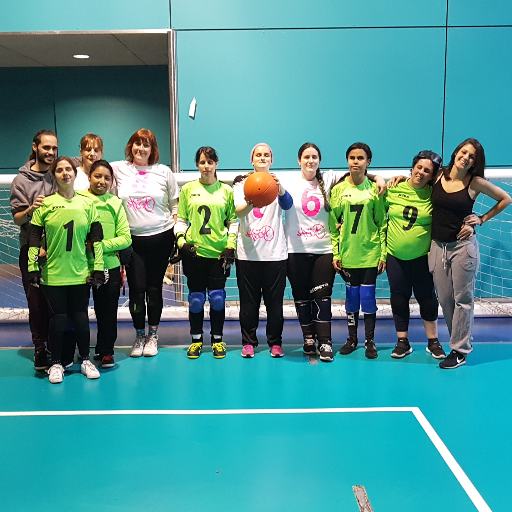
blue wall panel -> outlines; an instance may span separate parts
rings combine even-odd
[[[346,166],[345,149],[353,142],[360,140],[369,143],[374,153],[373,165],[380,167],[409,166],[413,155],[419,150],[428,148],[441,151],[444,68],[444,29],[359,29],[355,30],[327,30],[182,32],[178,33],[178,47],[181,168],[192,169],[195,150],[202,145],[212,145],[219,151],[222,169],[250,168],[249,153],[254,143],[264,140],[273,147],[275,155],[274,168],[297,168],[296,156],[298,147],[307,140],[316,142],[322,149],[324,168]],[[194,121],[188,117],[188,107],[193,97],[197,97],[197,112]]]
[[[0,84],[0,98],[9,98],[15,82],[19,94],[17,102],[0,103],[2,115],[1,132],[4,140],[9,140],[13,143],[0,145],[0,160],[3,173],[16,172],[29,154],[34,133],[41,128],[54,128],[54,106],[59,145],[59,154],[64,155],[77,155],[79,140],[87,132],[97,133],[103,138],[105,145],[105,159],[110,160],[124,159],[124,148],[131,134],[138,129],[144,127],[153,130],[159,143],[160,162],[170,164],[170,146],[168,74],[166,66],[153,67],[79,68],[12,69],[3,69]],[[5,138],[8,133],[16,133],[15,137]],[[28,99],[26,105],[19,109],[24,99]],[[33,76],[38,76],[41,81],[33,82]]]
[[[65,31],[157,29],[170,28],[169,0],[146,0],[142,3],[135,0],[91,0],[87,1],[67,0],[52,0],[44,2],[36,0],[17,0],[2,8],[2,15],[0,19],[0,32],[54,31],[59,30]]]
[[[449,26],[471,26],[494,25],[512,25],[512,2],[509,0],[449,0]]]
[[[55,130],[54,115],[54,85],[53,81],[38,80],[27,76],[28,80],[22,82],[18,80],[0,82],[0,140],[5,141],[0,146],[0,172],[8,173],[22,165],[31,151],[31,144],[34,134],[41,129]],[[6,77],[6,70],[2,70],[2,78]]]
[[[512,28],[454,28],[449,30],[448,46],[445,135],[445,159],[447,160],[458,143],[468,137],[474,137],[480,140],[486,151],[487,165],[512,167],[512,156],[510,149],[512,126],[512,60],[504,57],[512,54]]]
[[[256,2],[249,2],[242,0],[173,0],[171,4],[171,14],[172,27],[176,29],[232,29],[255,28],[313,28],[336,27],[383,27],[406,26],[434,26],[445,25],[446,17],[446,0],[390,0],[386,2],[371,0],[260,0]]]

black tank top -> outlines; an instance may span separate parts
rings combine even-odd
[[[431,199],[433,208],[432,221],[432,239],[441,242],[453,242],[457,240],[457,235],[460,231],[463,225],[464,218],[472,213],[474,202],[469,195],[469,187],[473,177],[472,176],[467,186],[460,191],[449,193],[444,190],[441,178],[434,184]]]

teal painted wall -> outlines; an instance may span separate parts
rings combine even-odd
[[[123,30],[148,29],[164,29],[170,27],[169,0],[146,0],[142,2],[135,0],[92,0],[84,1],[62,0],[48,0],[44,2],[33,0],[18,0],[14,2],[9,2],[8,8],[4,6],[0,20],[0,32],[56,31]]]
[[[512,25],[512,3],[508,0],[449,0],[449,26],[481,26]]]
[[[172,14],[172,28],[179,30],[205,29],[303,28],[358,27],[434,26],[444,26],[446,19],[446,0],[395,0],[389,2],[370,0],[319,0],[315,2],[308,0],[260,0],[256,2],[237,0],[212,1],[208,0],[173,0],[171,4]]]
[[[446,99],[445,145],[447,159],[459,142],[470,136],[479,139],[485,148],[488,165],[511,167],[512,163],[512,155],[510,151],[512,128],[512,61],[510,57],[512,50],[512,27],[498,28],[450,28],[448,36],[448,57]]]
[[[59,139],[59,154],[64,155],[77,155],[79,140],[87,132],[97,133],[103,138],[105,146],[104,156],[109,160],[123,159],[125,145],[132,133],[143,126],[155,132],[159,146],[161,163],[170,164],[169,94],[167,66],[143,67],[26,69],[3,69],[0,81],[0,106],[2,114],[0,133],[2,140],[9,140],[11,144],[0,144],[0,171],[7,174],[15,172],[23,164],[31,149],[31,142],[35,132],[42,128],[56,129]]]
[[[374,154],[372,164],[376,167],[406,167],[418,151],[429,148],[441,152],[442,133],[445,37],[444,29],[424,29],[351,30],[215,31],[178,32],[178,63],[181,158],[181,169],[192,169],[195,150],[202,145],[211,145],[219,151],[222,169],[250,168],[250,149],[259,141],[267,141],[274,150],[274,168],[296,168],[297,149],[304,141],[315,141],[322,150],[322,167],[327,168],[346,166],[345,149],[359,139],[369,144]],[[198,100],[195,120],[188,117],[188,108],[193,96]]]

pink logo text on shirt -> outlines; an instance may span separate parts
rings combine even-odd
[[[266,225],[259,229],[249,229],[247,233],[246,232],[246,237],[250,237],[254,241],[261,239],[269,243],[274,237],[274,230],[270,226]]]
[[[139,210],[143,209],[148,212],[152,212],[155,207],[155,200],[150,196],[145,196],[141,198],[134,198],[129,195],[129,200],[126,206],[135,210]]]
[[[301,237],[305,237],[307,239],[311,237],[315,237],[315,236],[320,239],[324,238],[326,233],[325,234],[325,229],[323,225],[321,224],[316,224],[310,228],[305,229],[301,227],[299,229],[299,233],[298,231],[297,236]]]

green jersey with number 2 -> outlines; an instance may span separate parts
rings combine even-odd
[[[331,208],[329,224],[333,249],[333,260],[341,260],[344,268],[366,268],[377,267],[379,260],[386,261],[386,216],[384,199],[377,194],[376,185],[367,178],[358,186],[350,184],[348,180],[344,180],[333,188],[331,192]],[[340,230],[336,227],[340,223],[342,224]]]
[[[212,185],[203,185],[197,180],[185,184],[181,190],[178,209],[178,218],[188,221],[190,225],[186,233],[186,242],[198,245],[197,255],[207,258],[217,258],[226,247],[231,248],[236,248],[236,233],[229,233],[227,224],[236,221],[235,209],[233,195],[233,189],[227,185],[218,181]]]

